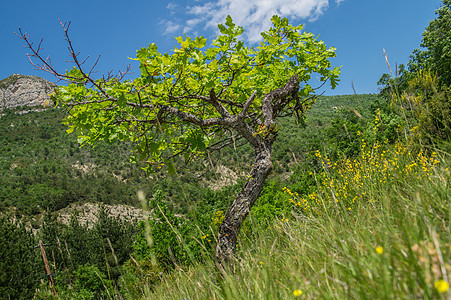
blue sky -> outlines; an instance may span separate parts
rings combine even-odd
[[[170,52],[176,42],[174,37],[185,33],[190,36],[203,35],[211,41],[216,32],[216,24],[223,21],[226,15],[230,14],[236,23],[245,29],[245,40],[251,44],[259,40],[258,33],[267,28],[273,13],[288,17],[292,24],[304,24],[304,30],[318,35],[326,44],[337,48],[337,56],[333,61],[334,66],[342,66],[341,82],[335,90],[323,89],[326,95],[353,94],[352,81],[357,93],[378,93],[377,81],[382,74],[388,72],[382,52],[385,47],[392,65],[408,62],[409,56],[419,46],[424,29],[435,16],[434,10],[441,6],[441,0],[189,0],[145,1],[132,0],[126,1],[81,0],[77,1],[23,0],[19,2],[2,0],[0,4],[0,80],[14,73],[40,76],[55,82],[50,75],[33,69],[26,56],[27,49],[23,47],[24,43],[13,34],[21,27],[37,43],[44,36],[43,53],[51,57],[54,66],[61,71],[71,67],[65,61],[69,58],[62,30],[57,18],[72,22],[70,32],[73,43],[83,56],[90,55],[91,63],[100,53],[101,57],[97,69],[100,75],[111,70],[121,70],[131,63],[138,75],[137,65],[126,57],[136,56],[136,50],[152,42],[156,43],[162,52]]]

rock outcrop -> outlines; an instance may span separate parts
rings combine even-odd
[[[14,74],[0,81],[0,110],[7,109],[12,109],[17,107],[28,106],[30,107],[43,105],[49,98],[48,94],[53,92],[57,85],[37,76],[33,76]]]

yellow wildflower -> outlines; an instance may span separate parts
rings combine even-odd
[[[383,248],[382,246],[379,246],[375,249],[378,254],[383,254],[384,249]]]
[[[449,287],[449,283],[446,281],[442,279],[435,282],[434,285],[436,289],[439,293],[444,293],[448,291]]]
[[[293,291],[293,295],[297,297],[298,296],[302,295],[303,293],[303,291],[298,289],[297,289]]]

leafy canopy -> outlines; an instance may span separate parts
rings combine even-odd
[[[89,79],[81,69],[74,68],[66,74],[76,82],[60,88],[54,95],[54,100],[66,106],[70,115],[64,120],[69,126],[68,133],[77,129],[80,144],[92,144],[98,140],[130,140],[135,143],[135,159],[148,160],[150,167],[156,167],[166,159],[183,153],[188,160],[213,149],[219,138],[232,138],[232,130],[225,124],[220,110],[225,109],[233,116],[241,115],[257,135],[262,132],[261,104],[263,95],[285,85],[292,76],[297,74],[301,87],[298,93],[300,98],[291,100],[277,117],[295,114],[302,118],[303,111],[312,104],[313,99],[306,97],[315,91],[308,83],[313,73],[319,73],[321,82],[329,80],[333,89],[338,83],[339,68],[331,68],[330,58],[335,57],[335,48],[328,48],[311,33],[301,32],[302,26],[291,26],[287,19],[274,16],[270,30],[261,33],[263,40],[258,47],[249,47],[239,38],[244,29],[234,24],[229,15],[224,24],[219,24],[220,35],[207,47],[207,38],[176,37],[178,44],[171,54],[159,52],[155,43],[138,50],[135,60],[139,61],[141,76],[133,80],[100,79],[92,81],[88,88]],[[244,109],[245,103],[252,95],[256,98]],[[222,106],[212,104],[214,97]]]
[[[451,85],[451,0],[442,0],[442,6],[435,11],[437,17],[429,23],[422,35],[421,49],[415,49],[411,56],[406,69],[404,65],[400,65],[395,74],[383,74],[377,85],[382,85],[381,94],[389,98],[391,94],[390,92],[393,88],[399,94],[409,89],[409,82],[422,74],[421,72],[427,70],[432,74],[437,76],[440,88],[444,90]]]
[[[431,21],[424,31],[422,41],[420,46],[424,48],[423,50],[416,49],[411,57],[411,61],[409,63],[410,70],[415,73],[421,70],[427,69],[437,74],[441,83],[448,86],[451,85],[451,4],[451,0],[442,0],[443,5],[439,9],[435,11],[437,18]]]

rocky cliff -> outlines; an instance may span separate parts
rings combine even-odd
[[[0,111],[7,108],[10,109],[25,106],[36,106],[43,105],[49,98],[48,94],[52,92],[57,85],[37,76],[33,76],[14,74],[0,81]]]

